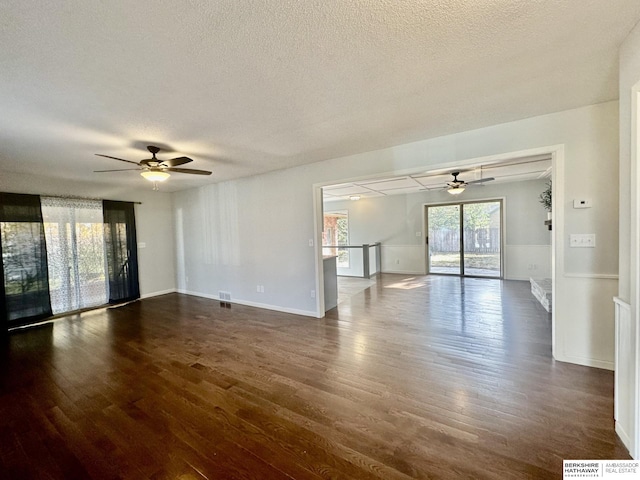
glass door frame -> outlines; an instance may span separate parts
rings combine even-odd
[[[458,201],[428,204],[423,204],[424,210],[423,218],[425,237],[425,265],[427,275],[443,275],[476,278],[483,278],[504,279],[504,248],[506,235],[505,234],[505,198],[499,198],[477,199],[465,201],[458,200]],[[500,262],[500,271],[499,276],[475,275],[466,274],[464,268],[464,205],[469,204],[477,204],[480,203],[500,203],[500,252],[499,256]],[[431,272],[431,266],[429,250],[429,233],[428,210],[431,207],[454,206],[456,205],[460,206],[459,217],[460,241],[460,273],[447,273]]]

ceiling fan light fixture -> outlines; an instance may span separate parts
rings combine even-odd
[[[452,186],[447,190],[448,192],[449,193],[453,195],[458,195],[462,193],[465,189],[465,187],[461,185],[457,186]]]
[[[170,174],[164,171],[148,170],[141,172],[141,176],[148,180],[152,182],[162,182],[166,180],[170,177]]]

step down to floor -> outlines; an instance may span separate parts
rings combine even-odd
[[[549,278],[530,278],[531,288],[532,293],[536,299],[540,302],[547,312],[551,312],[552,306],[552,280]]]

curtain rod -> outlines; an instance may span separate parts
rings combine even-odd
[[[43,194],[39,196],[42,197],[47,197],[56,198],[67,199],[88,200],[98,200],[103,201],[101,200],[114,201],[123,201],[121,200],[111,200],[107,199],[86,197],[76,196],[51,195],[47,195]],[[141,205],[143,203],[139,201],[131,201],[133,202],[128,202],[130,203],[137,204]]]

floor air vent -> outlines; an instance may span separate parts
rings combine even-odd
[[[230,308],[231,306],[231,296],[230,292],[227,292],[219,291],[219,295],[220,305],[221,307]]]

